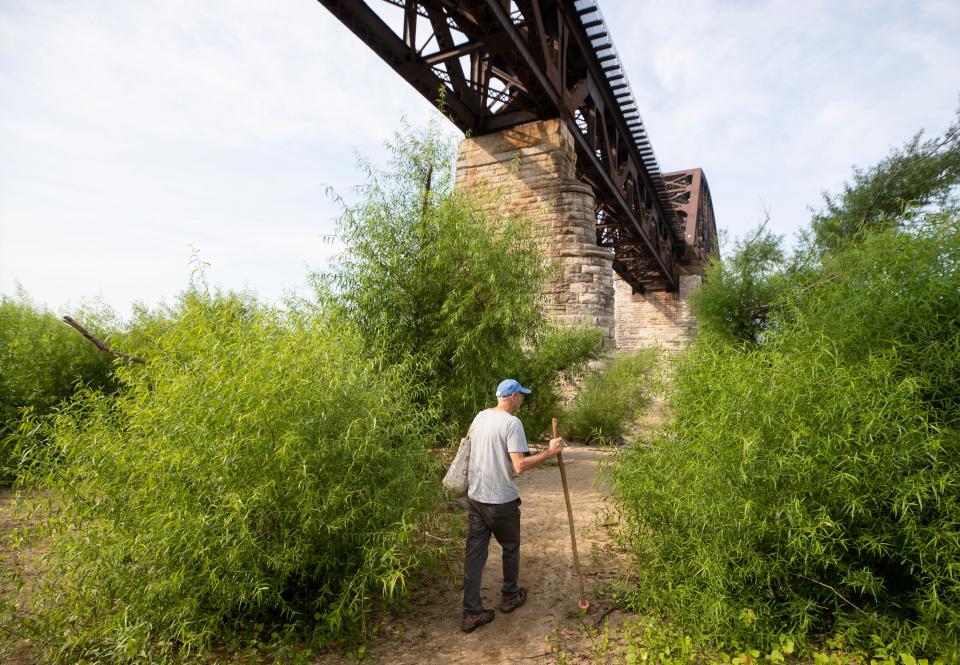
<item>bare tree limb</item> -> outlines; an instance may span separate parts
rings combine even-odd
[[[433,164],[430,164],[427,171],[426,176],[425,187],[423,196],[422,213],[422,219],[425,219],[428,210],[430,193],[431,189],[433,169]]]
[[[793,575],[823,587],[835,594],[839,599],[871,620],[889,631],[893,634],[898,634],[899,631],[881,621],[871,614],[867,612],[846,598],[832,586],[818,580],[796,573],[792,573]]]
[[[95,345],[101,352],[124,360],[141,364],[146,364],[145,360],[137,356],[112,350],[108,345],[94,336],[70,316],[63,316],[62,321],[75,329],[89,341]]]

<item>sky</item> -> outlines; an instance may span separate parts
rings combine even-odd
[[[0,0],[0,293],[11,296],[21,287],[33,301],[58,313],[98,300],[127,317],[132,303],[170,303],[189,283],[192,267],[203,261],[209,283],[277,302],[285,293],[305,293],[308,272],[322,270],[339,246],[330,240],[338,210],[326,188],[346,195],[365,178],[355,165],[358,154],[378,161],[402,118],[417,128],[434,119],[456,132],[425,100],[314,0],[78,0]],[[703,167],[710,186],[718,225],[731,237],[745,236],[769,212],[769,228],[789,239],[806,224],[823,191],[837,191],[856,165],[868,167],[923,128],[935,136],[951,124],[960,101],[960,3],[955,0],[878,1],[599,0],[663,171]]]

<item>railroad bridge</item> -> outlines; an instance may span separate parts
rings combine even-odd
[[[491,212],[519,213],[533,220],[541,231],[547,253],[561,264],[561,275],[549,288],[551,316],[567,324],[588,323],[604,328],[609,345],[628,350],[658,343],[670,349],[685,345],[696,327],[686,297],[701,282],[705,260],[717,252],[717,233],[709,187],[700,168],[662,173],[625,71],[596,0],[319,0],[329,11],[433,104],[437,103],[466,136],[458,148],[457,187],[496,191],[487,204]]]

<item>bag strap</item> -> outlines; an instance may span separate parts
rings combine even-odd
[[[476,422],[477,416],[475,416],[475,417],[472,421],[468,429],[466,436],[467,439],[471,439],[471,434],[474,428],[474,426]]]

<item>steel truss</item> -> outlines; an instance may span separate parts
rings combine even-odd
[[[702,170],[699,168],[663,174],[668,202],[674,210],[683,229],[687,249],[680,263],[690,267],[692,272],[701,272],[710,256],[718,254],[719,249],[713,207],[708,184]]]
[[[578,177],[592,187],[596,195],[597,243],[615,249],[614,268],[635,290],[677,289],[679,269],[689,270],[688,261],[708,255],[716,234],[708,189],[696,202],[710,209],[692,215],[708,224],[702,233],[687,234],[689,210],[678,214],[671,202],[676,192],[664,181],[620,60],[595,0],[372,0],[318,0],[429,101],[439,105],[460,130],[475,135],[493,133],[531,121],[560,118],[572,132],[576,142]]]

